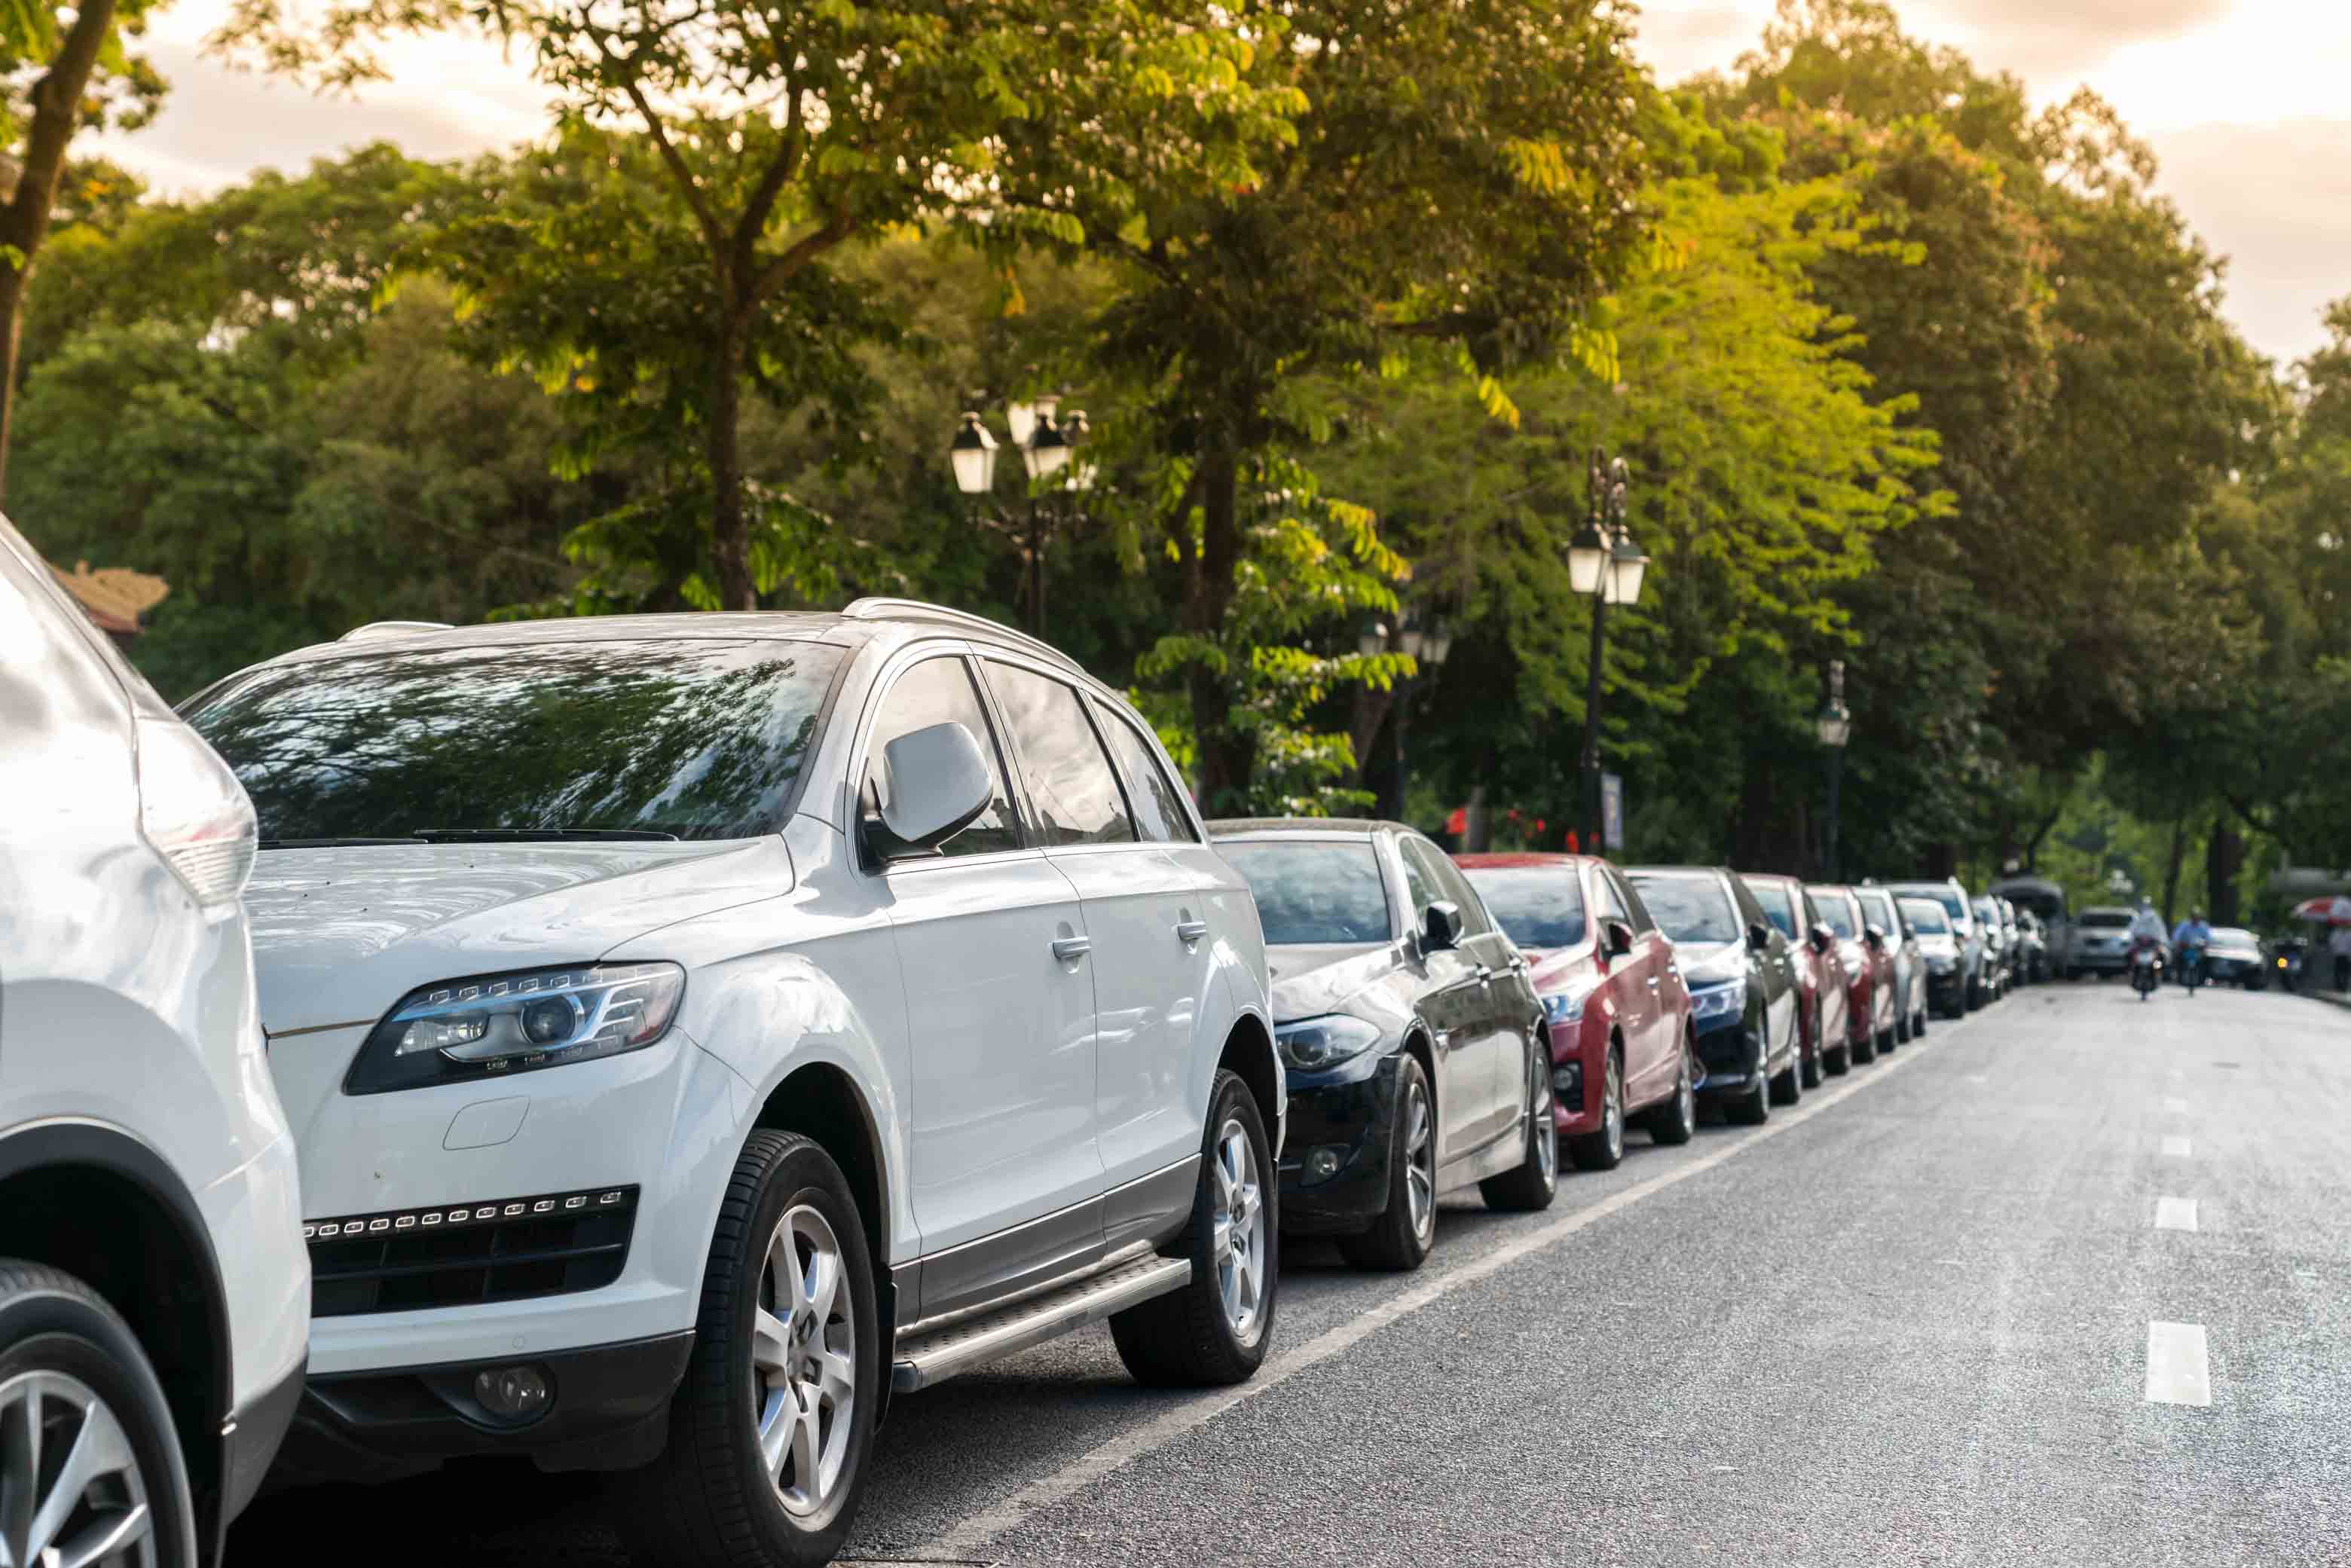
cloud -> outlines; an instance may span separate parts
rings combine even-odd
[[[2127,49],[2178,41],[2226,22],[2239,7],[2238,0],[1937,0],[1900,7],[1906,24],[1916,33],[1956,45],[1983,65],[2014,72],[2039,92],[2061,92],[2113,56]]]

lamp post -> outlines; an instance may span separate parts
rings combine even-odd
[[[1007,423],[1012,444],[1020,453],[1028,481],[1026,508],[1017,516],[998,506],[979,520],[1014,540],[1022,559],[1025,618],[1031,634],[1044,635],[1046,594],[1045,557],[1055,535],[1074,519],[1050,504],[1054,489],[1072,496],[1091,490],[1095,477],[1092,465],[1073,461],[1076,449],[1090,432],[1086,413],[1077,410],[1057,419],[1059,396],[1048,394],[1029,402],[1013,401],[1007,404]],[[993,497],[999,445],[977,413],[967,411],[949,445],[950,463],[958,491],[970,497]]]
[[[1597,445],[1592,452],[1588,475],[1589,512],[1583,527],[1569,543],[1567,554],[1572,591],[1593,598],[1586,707],[1579,768],[1585,849],[1598,851],[1602,824],[1599,737],[1606,611],[1611,605],[1637,603],[1649,560],[1634,541],[1627,524],[1629,468],[1622,457],[1611,460]]]
[[[1827,787],[1827,814],[1824,845],[1825,875],[1830,882],[1837,880],[1841,768],[1842,758],[1850,735],[1851,716],[1844,699],[1844,664],[1840,660],[1832,660],[1828,666],[1828,696],[1816,719],[1818,737],[1826,752]]]
[[[1408,733],[1411,698],[1420,674],[1435,674],[1448,656],[1452,637],[1441,616],[1412,606],[1404,608],[1393,636],[1393,647],[1416,660],[1416,671],[1398,683],[1393,714],[1395,750],[1391,776],[1396,816],[1404,814],[1408,777]],[[1375,619],[1365,621],[1358,633],[1358,652],[1368,659],[1391,650],[1391,631],[1385,623]]]

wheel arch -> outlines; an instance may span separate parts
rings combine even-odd
[[[858,1201],[877,1279],[888,1277],[892,1191],[880,1127],[867,1101],[849,1073],[831,1061],[807,1061],[789,1073],[766,1098],[753,1120],[754,1128],[798,1133],[818,1143],[839,1166]]]
[[[1256,1103],[1261,1121],[1275,1144],[1273,1154],[1278,1161],[1286,1127],[1286,1084],[1270,1033],[1263,1020],[1253,1012],[1244,1012],[1235,1019],[1218,1058],[1218,1069],[1233,1071],[1247,1086]]]

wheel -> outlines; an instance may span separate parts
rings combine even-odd
[[[1897,1042],[1897,1031],[1894,1026],[1890,1025],[1878,1032],[1875,1044],[1876,1054],[1889,1057],[1895,1051]]]
[[[1913,1040],[1922,1039],[1928,1031],[1931,1009],[1922,1005],[1914,1014],[1911,1023],[1911,1036]]]
[[[1279,1282],[1278,1234],[1270,1204],[1275,1167],[1261,1114],[1245,1082],[1230,1071],[1219,1070],[1214,1085],[1191,1220],[1173,1249],[1192,1260],[1192,1279],[1186,1286],[1113,1315],[1109,1323],[1121,1358],[1136,1380],[1153,1386],[1210,1386],[1246,1383],[1261,1364],[1270,1341]]]
[[[848,1184],[830,1154],[800,1134],[761,1130],[752,1134],[734,1166],[706,1267],[693,1351],[672,1407],[667,1448],[651,1467],[613,1479],[622,1498],[614,1521],[640,1562],[748,1568],[827,1563],[839,1552],[864,1489],[884,1366],[866,1231]]]
[[[1866,1028],[1854,1038],[1851,1046],[1851,1059],[1855,1065],[1873,1062],[1876,1056],[1875,1040],[1871,1032]]]
[[[1907,1010],[1897,1013],[1893,1028],[1893,1040],[1895,1044],[1907,1043],[1912,1038],[1911,1014]]]
[[[1810,1033],[1811,1050],[1807,1052],[1800,1049],[1800,1088],[1806,1090],[1819,1089],[1824,1081],[1822,1058],[1823,1053],[1819,1046],[1818,1019],[1816,1010]]]
[[[1963,1012],[1972,1012],[1980,1010],[1986,1003],[1981,980],[1971,977],[1966,981],[1964,988]]]
[[[1613,1170],[1622,1162],[1625,1133],[1621,1054],[1613,1043],[1605,1058],[1600,1125],[1595,1131],[1569,1139],[1570,1155],[1580,1170],[1595,1171]]]
[[[1646,1127],[1654,1142],[1662,1145],[1685,1145],[1694,1137],[1697,1125],[1695,1049],[1686,1037],[1680,1054],[1679,1074],[1673,1096],[1664,1104],[1647,1113]]]
[[[1762,1072],[1771,1056],[1768,1019],[1760,1026],[1761,1044],[1757,1053],[1758,1068],[1754,1084],[1751,1089],[1729,1102],[1726,1108],[1727,1117],[1734,1124],[1749,1125],[1761,1124],[1768,1120],[1771,1100],[1771,1084]]]
[[[1824,1071],[1831,1076],[1843,1076],[1850,1070],[1851,1062],[1848,1047],[1841,1045],[1823,1052]]]
[[[1351,1264],[1360,1268],[1401,1271],[1419,1268],[1433,1245],[1436,1220],[1433,1106],[1426,1078],[1417,1060],[1407,1054],[1401,1059],[1392,1128],[1387,1206],[1364,1231],[1339,1237],[1340,1250]]]
[[[1490,1208],[1521,1212],[1538,1211],[1551,1207],[1557,1191],[1558,1146],[1550,1071],[1549,1043],[1539,1037],[1531,1048],[1528,1098],[1530,1112],[1525,1159],[1520,1167],[1480,1182],[1480,1193]]]
[[[183,1454],[163,1392],[139,1341],[111,1307],[78,1279],[40,1264],[0,1259],[0,1560],[24,1564],[99,1563],[132,1568],[193,1568],[197,1560],[193,1504]]]
[[[1802,1050],[1800,1039],[1792,1055],[1790,1064],[1782,1073],[1772,1076],[1770,1092],[1771,1103],[1782,1105],[1793,1105],[1799,1102],[1802,1092]]]

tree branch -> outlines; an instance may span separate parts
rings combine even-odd
[[[89,0],[78,13],[54,60],[29,94],[33,110],[15,191],[5,213],[5,240],[23,254],[15,265],[21,271],[29,268],[33,254],[47,234],[57,180],[68,144],[78,126],[81,99],[115,16],[115,0]]]
[[[758,240],[779,194],[799,166],[805,144],[800,133],[801,95],[789,75],[785,76],[786,111],[782,145],[771,161],[746,204],[736,229],[734,239],[738,269],[746,276],[750,272]]]
[[[845,240],[853,228],[845,203],[837,206],[832,216],[820,227],[806,235],[768,263],[754,280],[742,301],[747,308],[759,304],[812,258]]]
[[[621,87],[641,116],[688,205],[695,216],[713,254],[713,260],[724,268],[730,261],[723,231],[691,172],[633,75],[623,75]],[[625,59],[615,54],[602,37],[597,37],[598,48],[613,66],[626,72],[634,64],[633,57]]]

